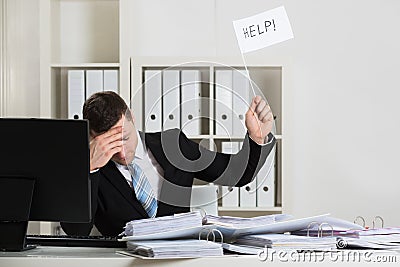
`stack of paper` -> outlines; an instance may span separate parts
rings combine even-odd
[[[127,249],[130,254],[137,255],[145,257],[158,258],[194,258],[198,257],[221,256],[223,255],[222,247],[220,243],[216,243],[203,240],[191,239],[187,239],[185,240],[165,240],[143,241],[131,241],[127,242]]]
[[[205,215],[205,223],[214,225],[230,227],[242,228],[247,227],[251,227],[269,224],[290,219],[293,216],[284,214],[279,214],[275,215],[269,215],[261,216],[250,218],[246,218],[226,216],[221,216]]]
[[[124,232],[126,236],[135,236],[137,237],[150,235],[156,233],[168,232],[191,228],[202,228],[202,217],[199,211],[194,211],[192,212],[184,213],[161,217],[144,219],[131,221],[126,224]]]
[[[299,236],[287,234],[260,234],[258,235],[251,235],[239,237],[236,241],[237,244],[263,248],[266,247],[274,249],[295,250],[307,250],[324,251],[328,251],[336,249],[336,237],[325,237],[321,238],[315,237]]]
[[[359,248],[382,249],[400,249],[400,228],[381,228],[377,229],[351,230],[345,232],[338,242],[338,247],[343,248]]]
[[[282,233],[300,230],[305,229],[312,223],[324,223],[328,217],[328,214],[316,216],[297,219],[281,220],[283,221],[277,220],[273,223],[264,224],[266,223],[255,224],[250,226],[246,225],[241,227],[229,226],[214,225],[214,227],[222,233],[225,241],[230,240],[237,237],[247,235],[257,234],[276,233]]]
[[[344,220],[332,217],[326,217],[322,223],[318,223],[314,222],[310,223],[307,228],[291,232],[291,234],[305,236],[315,236],[313,237],[322,236],[357,236],[353,233],[364,229],[363,227],[357,224]]]
[[[223,249],[234,253],[252,255],[258,255],[259,253],[263,248],[251,246],[241,245],[237,244],[223,243],[222,245]]]

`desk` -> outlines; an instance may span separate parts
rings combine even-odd
[[[271,257],[265,261],[261,261],[257,256],[229,256],[208,258],[188,259],[171,259],[167,260],[151,259],[140,259],[121,255],[116,253],[119,249],[100,248],[58,247],[39,247],[35,249],[23,252],[0,252],[0,267],[68,267],[80,266],[91,267],[114,267],[147,266],[168,266],[172,267],[189,266],[194,267],[227,266],[231,267],[256,266],[294,266],[320,266],[322,261],[324,266],[364,266],[366,263],[369,266],[398,266],[400,261],[400,253],[395,251],[339,251],[338,253],[347,252],[333,257],[326,256],[323,261],[308,258],[304,260],[295,257],[305,254],[287,255],[276,255],[271,261]],[[357,258],[358,253],[364,254],[368,252],[369,257],[365,259],[362,255],[361,260]],[[356,261],[352,256],[356,254]],[[354,253],[349,255],[348,253]]]

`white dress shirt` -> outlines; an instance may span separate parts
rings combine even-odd
[[[150,150],[148,149],[145,150],[144,142],[141,138],[137,130],[138,144],[136,150],[135,156],[133,161],[140,167],[148,179],[151,186],[155,195],[156,199],[159,199],[160,192],[163,179],[164,171],[154,157]],[[121,173],[125,178],[130,186],[132,187],[132,177],[130,172],[126,166],[118,164],[119,163],[114,162],[116,166]]]

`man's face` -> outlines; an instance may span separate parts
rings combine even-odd
[[[113,127],[119,127],[117,126],[123,127],[122,132],[123,130],[122,136],[123,146],[121,151],[113,155],[112,160],[122,165],[128,165],[133,161],[135,154],[138,142],[137,133],[134,123],[134,118],[132,114],[132,120],[128,120],[123,114],[122,117]]]

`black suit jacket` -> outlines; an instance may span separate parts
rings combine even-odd
[[[178,128],[162,132],[141,134],[145,147],[149,149],[164,171],[164,179],[162,183],[158,204],[157,217],[190,211],[191,187],[195,178],[208,182],[213,182],[220,185],[237,186],[244,186],[253,180],[258,171],[264,163],[275,143],[275,139],[272,134],[268,135],[271,144],[261,146],[254,142],[246,135],[242,148],[236,155],[225,154],[211,151],[190,140]],[[125,224],[129,221],[137,219],[148,218],[148,215],[136,197],[134,191],[112,161],[111,161],[90,176],[92,187],[92,210],[93,222],[85,224],[77,224],[65,223],[61,224],[65,232],[70,235],[88,235],[94,223],[100,232],[106,236],[115,236],[121,233]]]

